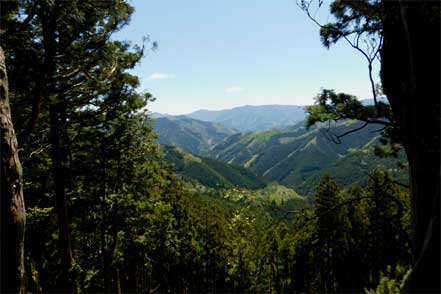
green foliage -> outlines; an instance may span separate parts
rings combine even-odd
[[[331,90],[323,89],[321,93],[316,98],[316,105],[307,107],[307,111],[309,114],[306,124],[309,127],[317,122],[323,122],[329,120],[335,120],[347,118],[351,118],[353,116],[367,117],[374,112],[374,106],[368,106],[364,107],[359,100],[358,100],[353,96],[342,93],[336,94]]]
[[[293,188],[301,194],[312,196],[321,177],[327,173],[334,175],[338,181],[346,187],[356,183],[366,185],[368,178],[368,174],[379,168],[391,170],[395,176],[399,176],[399,180],[406,184],[407,179],[402,169],[397,168],[397,164],[405,160],[403,152],[397,153],[397,159],[391,158],[380,159],[374,156],[374,149],[381,145],[377,127],[369,126],[359,131],[348,135],[342,139],[340,144],[335,144],[332,140],[335,134],[344,133],[360,126],[360,122],[352,120],[333,123],[330,128],[327,123],[318,123],[308,130],[304,127],[299,125],[286,130],[259,132],[232,135],[214,147],[212,156],[219,160],[248,168],[260,176],[270,181],[276,181],[282,184]]]
[[[337,270],[336,265],[340,256],[344,251],[345,240],[342,229],[338,230],[334,228],[344,228],[342,207],[340,206],[339,189],[334,179],[330,175],[325,175],[321,180],[315,195],[315,211],[316,217],[315,242],[313,252],[316,259],[315,264],[318,265],[317,276],[317,284],[320,290],[324,292],[333,292],[337,291]]]
[[[333,90],[323,89],[317,96],[315,100],[315,104],[306,108],[309,115],[306,121],[306,126],[309,127],[319,122],[326,122],[344,120],[357,120],[364,123],[360,126],[355,127],[350,130],[343,132],[336,131],[332,134],[332,139],[337,143],[341,143],[343,138],[349,134],[363,129],[369,125],[376,125],[380,126],[381,136],[379,139],[380,145],[375,147],[375,153],[382,157],[386,157],[391,156],[396,158],[401,148],[399,132],[395,126],[392,110],[389,104],[379,101],[374,105],[364,105],[354,96],[342,93],[336,94]]]
[[[175,146],[179,147],[187,151],[197,155],[207,156],[214,145],[220,142],[227,137],[237,132],[236,130],[228,128],[218,124],[210,122],[202,121],[183,116],[178,116],[176,117],[162,117],[155,120],[154,126],[155,130],[159,135],[158,142],[161,144]]]
[[[386,273],[380,272],[380,281],[378,285],[375,289],[365,289],[365,294],[398,294],[403,292],[404,287],[404,283],[408,276],[411,270],[409,267],[405,267],[403,266],[397,265],[393,271],[391,266],[387,266]]]
[[[252,172],[242,167],[232,165],[208,158],[195,156],[175,147],[167,146],[163,146],[165,154],[165,160],[173,164],[175,172],[182,176],[185,181],[194,181],[207,187],[214,188],[229,188],[236,187],[252,189],[257,189],[265,187],[266,183],[265,181],[257,176]]]
[[[268,184],[245,169],[165,147],[166,155],[157,143],[146,109],[153,97],[138,92],[138,78],[129,73],[144,54],[142,49],[110,38],[112,34],[128,23],[133,8],[125,1],[19,1],[18,8],[31,18],[12,17],[15,3],[8,4],[2,41],[7,51],[11,76],[11,96],[21,142],[27,211],[26,252],[27,290],[31,292],[63,292],[68,290],[59,283],[65,273],[75,286],[69,290],[85,292],[288,292],[361,291],[366,288],[393,291],[401,281],[410,258],[410,206],[407,192],[395,184],[389,174],[380,172],[372,174],[366,189],[355,187],[349,191],[341,190],[330,176],[323,177],[315,193],[314,206],[292,189],[276,183]],[[269,178],[292,183],[306,182],[304,176],[334,165],[324,165],[360,153],[375,137],[354,136],[351,143],[337,146],[324,144],[325,126],[321,125],[309,131],[302,128],[261,133],[233,135],[219,145],[226,147],[217,157],[248,167]],[[360,105],[351,97],[328,92],[319,111],[343,114]],[[73,258],[70,268],[64,273],[61,241],[59,211],[62,207],[67,210]],[[206,186],[196,185],[187,190],[188,183],[177,180],[178,176],[191,178]],[[67,199],[61,206],[57,196],[60,186]],[[181,175],[175,175],[166,160],[167,155]],[[343,131],[354,126],[347,122],[338,126]]]
[[[341,38],[348,37],[352,35],[358,35],[363,33],[371,37],[375,36],[379,31],[381,27],[380,8],[380,1],[370,1],[366,0],[362,1],[349,1],[339,0],[337,1],[333,1],[330,7],[330,11],[335,18],[336,23],[330,23],[323,25],[320,31],[321,40],[324,46],[328,48],[333,44],[337,43]]]
[[[307,107],[308,116],[307,121],[308,128],[317,122],[334,121],[348,119],[355,119],[365,123],[362,127],[354,128],[351,132],[364,128],[369,124],[383,125],[381,142],[389,147],[381,151],[379,147],[376,153],[389,156],[396,156],[401,146],[401,137],[395,123],[394,117],[390,105],[381,101],[377,96],[381,93],[373,78],[373,65],[375,60],[380,58],[380,50],[383,42],[382,29],[382,22],[381,1],[371,1],[367,0],[357,1],[336,0],[331,2],[330,9],[334,22],[321,24],[312,15],[312,5],[315,0],[301,0],[300,6],[312,20],[320,26],[320,35],[322,43],[326,48],[342,40],[361,54],[366,61],[374,101],[374,105],[362,105],[354,96],[342,93],[337,94],[332,90],[324,89],[317,95],[315,105]],[[342,133],[334,136],[334,140],[337,142],[348,133]],[[318,8],[322,5],[323,1],[318,0]]]
[[[302,277],[308,283],[307,290],[315,292],[339,292],[350,291],[361,292],[365,288],[377,287],[381,281],[383,286],[387,284],[392,287],[393,282],[384,279],[382,274],[392,265],[397,267],[398,276],[402,277],[402,269],[410,264],[410,231],[408,215],[410,211],[410,201],[408,193],[400,189],[391,179],[387,173],[377,172],[372,177],[367,190],[355,185],[350,191],[339,191],[337,184],[330,176],[323,177],[316,191],[315,200],[314,215],[302,214],[310,222],[306,227],[304,221],[298,222],[304,231],[309,233],[309,237],[302,241],[303,250],[308,247],[308,253],[302,252],[309,257],[303,260],[304,266],[310,265],[310,270],[316,274],[311,277]],[[388,274],[389,279],[395,279],[392,275]],[[357,269],[349,272],[348,268]]]

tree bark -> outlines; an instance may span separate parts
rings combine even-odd
[[[410,292],[440,292],[440,136],[440,3],[436,1],[422,1],[418,2],[404,1],[383,1],[383,27],[384,41],[382,51],[381,77],[385,92],[392,108],[403,142],[408,159],[410,169],[414,219],[414,262],[413,269],[408,281],[406,290]]]
[[[8,292],[21,293],[25,293],[24,280],[24,241],[25,219],[25,211],[23,193],[23,186],[22,169],[18,154],[18,145],[11,117],[9,101],[7,72],[4,53],[0,46],[0,137],[1,143],[0,147],[1,163],[0,173],[1,183],[0,205],[1,221],[1,240],[0,244],[1,250],[1,269],[0,292],[4,293]]]

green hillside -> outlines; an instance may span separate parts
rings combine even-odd
[[[165,159],[172,164],[173,164],[175,172],[181,176],[185,181],[196,182],[207,187],[216,188],[228,188],[237,187],[251,189],[258,189],[266,187],[266,182],[251,171],[242,167],[232,165],[208,158],[200,157],[184,151],[180,148],[172,146],[165,146],[164,144],[163,148],[165,155]]]
[[[329,129],[327,125],[318,125],[308,130],[300,124],[289,129],[239,134],[234,134],[214,147],[212,156],[222,161],[248,168],[269,181],[276,181],[284,185],[294,188],[303,195],[313,193],[310,187],[315,187],[321,176],[326,173],[330,173],[345,185],[366,181],[370,171],[381,164],[388,169],[397,165],[394,161],[377,158],[373,154],[373,147],[376,143],[379,135],[375,126],[353,133],[343,138],[341,143],[337,144],[330,139],[331,133],[340,134],[356,127],[358,123],[353,121],[337,124]]]
[[[286,129],[239,133],[234,130],[216,124],[183,117],[163,117],[156,120],[155,128],[159,135],[158,142],[183,148],[177,153],[176,149],[169,149],[169,160],[175,164],[181,174],[190,179],[196,178],[198,182],[210,187],[226,187],[235,186],[256,188],[255,182],[246,175],[244,180],[243,175],[250,171],[269,182],[277,182],[284,186],[291,187],[303,195],[311,195],[323,175],[327,173],[332,174],[341,185],[348,186],[356,183],[365,184],[370,174],[376,169],[381,168],[390,170],[403,182],[407,182],[407,172],[396,169],[398,161],[393,159],[383,159],[374,155],[373,148],[378,142],[379,134],[376,126],[371,126],[342,138],[341,143],[337,144],[331,140],[333,134],[341,134],[358,126],[358,121],[348,121],[335,124],[329,128],[327,124],[322,124],[306,129],[303,122]],[[183,152],[182,150],[196,154],[202,158]],[[186,158],[185,165],[182,158]],[[236,169],[240,166],[241,170]]]
[[[177,116],[175,117],[162,117],[155,119],[154,128],[159,135],[157,142],[161,144],[181,147],[182,148],[192,153],[200,155],[207,155],[209,151],[213,146],[221,141],[228,136],[238,132],[237,131],[218,124],[189,118],[184,116]]]

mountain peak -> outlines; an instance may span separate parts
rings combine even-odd
[[[224,110],[199,110],[186,115],[192,118],[204,121],[215,122],[223,125],[227,127],[236,129],[240,131],[250,131],[265,130],[279,128],[285,128],[293,125],[306,118],[306,113],[303,106],[289,105],[280,105],[275,104],[271,105],[246,105]]]

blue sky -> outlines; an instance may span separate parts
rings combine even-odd
[[[173,114],[184,114],[200,109],[225,109],[243,105],[283,104],[300,105],[313,104],[313,98],[323,87],[354,94],[361,98],[371,98],[366,62],[360,54],[342,42],[328,50],[321,45],[317,26],[309,20],[296,4],[294,0],[135,0],[130,2],[136,10],[129,25],[117,34],[116,38],[140,44],[143,36],[150,36],[151,41],[158,41],[158,50],[148,53],[141,63],[133,72],[140,77],[141,83],[140,89],[151,93],[158,99],[149,106],[150,111]],[[327,17],[327,8],[322,8],[321,18],[324,22]]]

